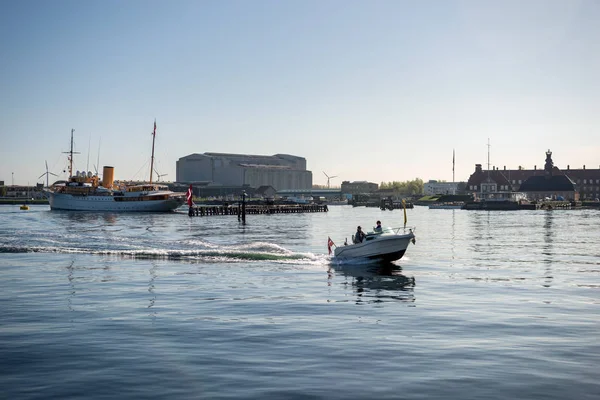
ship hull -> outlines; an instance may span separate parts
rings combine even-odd
[[[167,199],[153,199],[137,200],[129,199],[126,201],[121,201],[115,200],[115,196],[109,195],[98,196],[94,195],[82,196],[75,196],[70,194],[47,192],[49,202],[51,210],[86,211],[134,212],[168,212],[174,210],[183,204],[183,198],[177,197],[170,197]]]

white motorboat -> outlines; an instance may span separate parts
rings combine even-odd
[[[336,246],[334,252],[335,258],[343,261],[356,260],[369,260],[394,261],[402,258],[411,242],[416,244],[415,227],[410,228],[385,228],[380,232],[368,232],[362,243],[347,244],[340,246]]]

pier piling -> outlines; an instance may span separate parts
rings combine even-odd
[[[233,205],[229,204],[217,205],[196,205],[189,208],[188,216],[223,216],[228,215],[237,216],[238,220],[245,224],[247,214],[255,215],[262,214],[298,213],[328,212],[328,205],[310,204],[269,205],[247,204],[244,200],[242,202]]]

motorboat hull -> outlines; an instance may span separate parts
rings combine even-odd
[[[361,243],[336,247],[334,254],[336,259],[345,260],[370,260],[393,261],[400,259],[403,257],[410,242],[415,240],[415,236],[412,231],[407,234],[388,234],[374,235]]]
[[[61,193],[57,193],[49,191],[47,194],[51,210],[88,211],[134,212],[168,212],[176,209],[184,203],[183,198],[173,196],[166,199],[153,199],[146,197],[146,200],[129,199],[126,201],[121,201],[115,200],[115,196],[111,195],[88,195],[86,196]]]

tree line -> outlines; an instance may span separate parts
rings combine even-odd
[[[424,181],[418,177],[413,180],[403,181],[381,182],[379,189],[387,189],[385,190],[393,189],[397,193],[401,194],[412,195],[423,194],[424,190]]]

